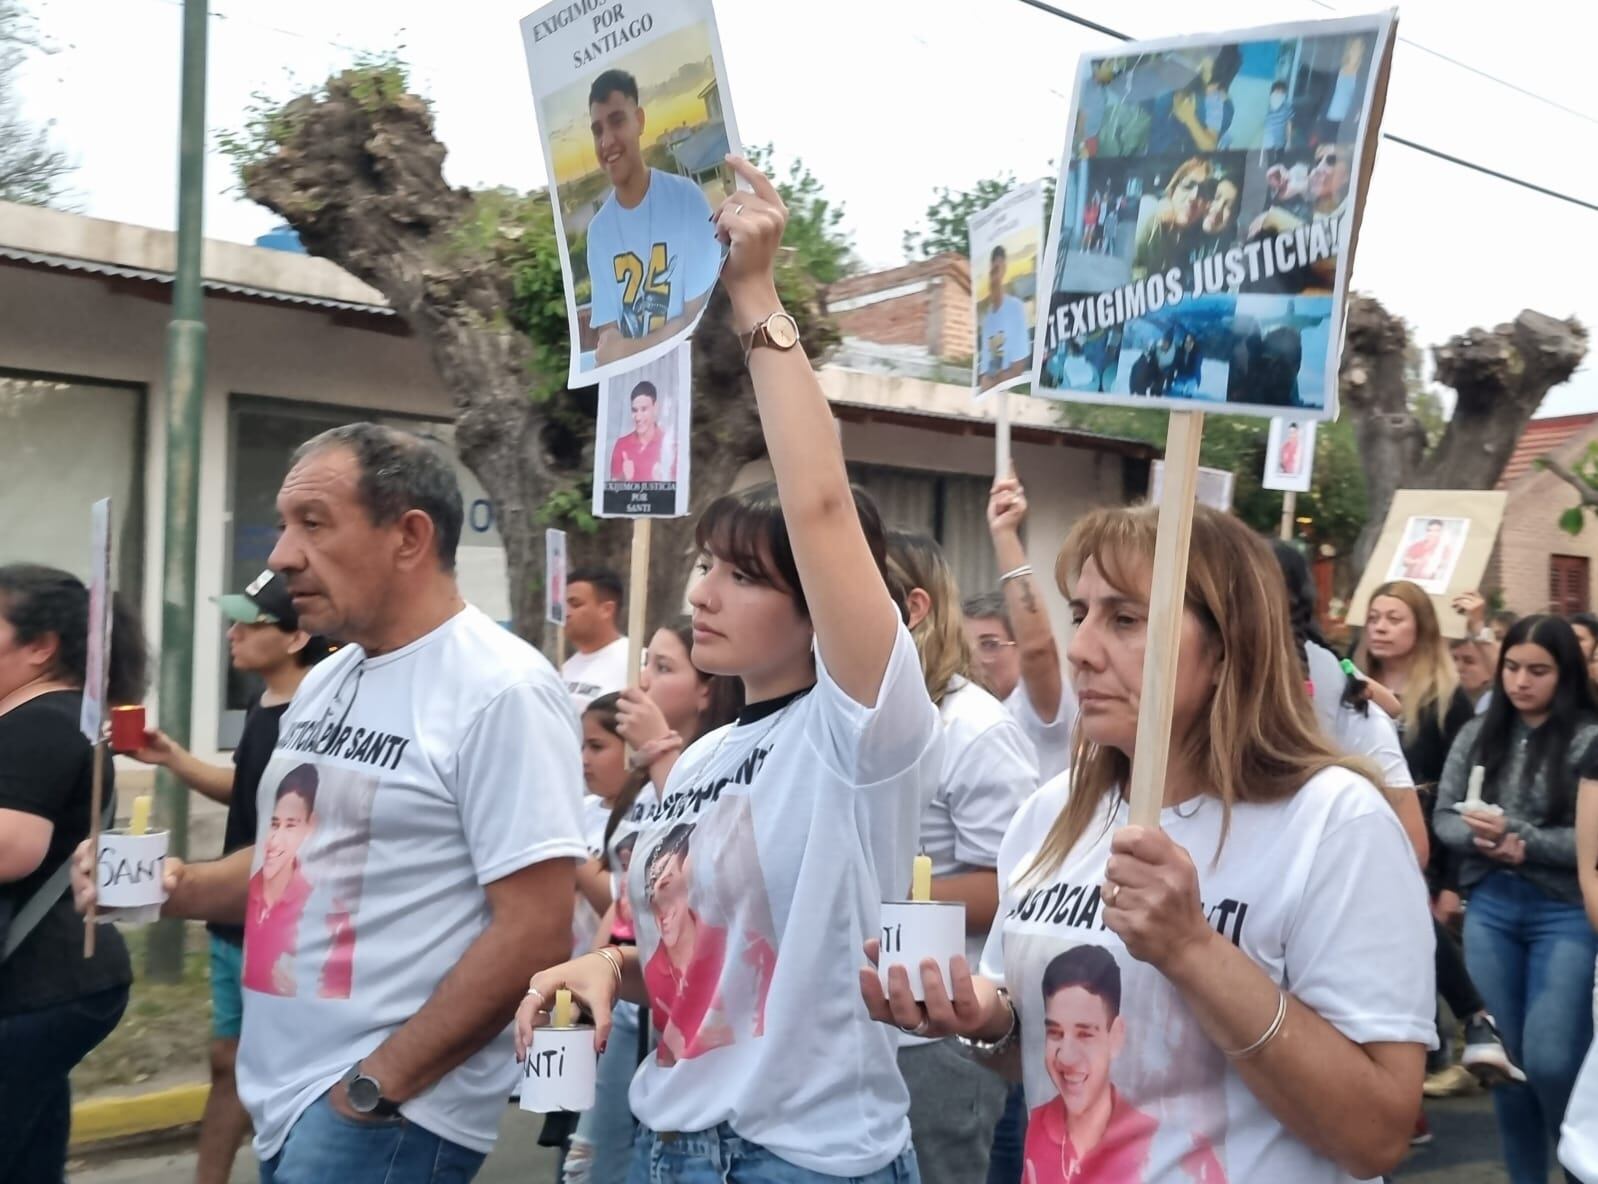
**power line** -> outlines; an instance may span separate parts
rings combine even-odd
[[[1477,163],[1389,132],[1381,132],[1382,138],[1435,157],[1444,161],[1573,205],[1598,212],[1598,204]],[[1023,4],[1120,41],[1133,41],[1132,36],[1051,4],[1044,0],[1018,0]]]

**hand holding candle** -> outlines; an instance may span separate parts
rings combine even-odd
[[[895,965],[904,968],[916,1001],[924,998],[925,986],[922,975],[922,963],[930,959],[938,966],[943,976],[945,990],[951,994],[953,990],[949,967],[953,957],[964,952],[965,926],[965,905],[958,901],[937,901],[932,898],[933,864],[929,855],[920,854],[913,861],[910,900],[883,902],[877,968],[885,991],[889,986],[889,972]]]

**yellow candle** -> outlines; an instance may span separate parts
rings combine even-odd
[[[571,1026],[572,1020],[572,995],[569,989],[561,988],[556,990],[556,1000],[552,1018],[553,1026],[563,1028]]]
[[[919,902],[931,901],[932,862],[929,856],[922,854],[915,858],[913,867],[912,900]]]
[[[1483,800],[1485,770],[1483,766],[1477,765],[1472,768],[1469,777],[1466,804],[1480,804]]]
[[[129,833],[133,835],[144,835],[148,828],[152,802],[151,795],[142,794],[135,797],[132,808],[132,814],[129,826]]]

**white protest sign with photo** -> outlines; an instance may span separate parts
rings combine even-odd
[[[1351,265],[1390,69],[1395,14],[1391,12],[1116,45],[1093,51],[1080,61],[1045,253],[1031,393],[1087,403],[1326,420],[1336,419],[1338,362]]]
[[[1263,488],[1278,491],[1304,493],[1311,488],[1317,424],[1312,420],[1277,418],[1272,420],[1267,443],[1265,466],[1261,484]]]
[[[521,26],[550,188],[566,295],[571,345],[570,386],[583,386],[636,368],[688,338],[703,311],[725,254],[710,219],[715,206],[736,187],[724,156],[742,151],[726,83],[726,73],[711,0],[556,0],[522,19]]]
[[[80,730],[92,746],[101,742],[106,711],[112,619],[111,556],[111,503],[108,497],[95,502],[91,507],[91,560],[89,578],[89,615],[84,683],[80,713]]]
[[[1036,311],[1044,202],[1041,181],[1016,188],[968,220],[975,340],[973,354],[973,385],[978,396],[1026,384],[1029,376]]]
[[[680,517],[688,514],[691,410],[691,346],[686,345],[638,369],[603,380],[600,385],[595,434],[592,512],[598,517]]]
[[[566,609],[565,598],[567,567],[566,534],[562,530],[546,529],[545,582],[545,622],[561,627],[564,626]]]
[[[1234,475],[1228,471],[1200,466],[1197,471],[1196,503],[1224,512],[1232,510]],[[1149,503],[1158,505],[1162,500],[1164,491],[1165,464],[1160,460],[1154,460],[1151,465]]]

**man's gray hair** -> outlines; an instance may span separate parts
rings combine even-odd
[[[1002,592],[991,592],[970,597],[962,604],[963,614],[967,619],[978,620],[995,619],[1001,621],[1009,635],[1014,639],[1014,631],[1006,601]]]

